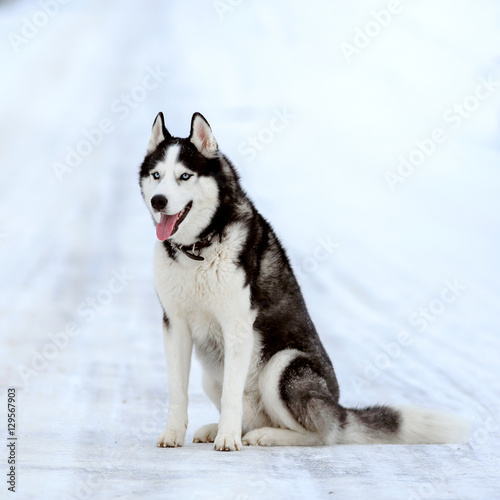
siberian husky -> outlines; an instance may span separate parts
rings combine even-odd
[[[339,405],[339,388],[333,367],[313,324],[285,251],[270,225],[260,214],[241,187],[237,173],[231,163],[220,151],[209,124],[200,113],[193,114],[189,138],[174,138],[166,129],[163,114],[159,113],[154,122],[146,156],[140,170],[140,185],[142,194],[156,226],[157,241],[154,259],[155,286],[163,308],[163,333],[168,369],[168,415],[166,427],[156,443],[161,447],[183,446],[188,420],[188,382],[193,345],[202,365],[204,390],[220,412],[219,422],[204,426],[194,434],[194,443],[214,443],[215,450],[226,451],[242,450],[242,445],[329,445],[337,443],[436,443],[459,442],[465,437],[466,427],[459,418],[435,412],[413,408],[393,408],[386,406],[349,409]]]

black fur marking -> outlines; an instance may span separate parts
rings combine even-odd
[[[338,391],[331,387],[324,375],[325,370],[320,361],[304,356],[298,356],[284,369],[279,385],[281,398],[292,415],[306,430],[319,433],[323,435],[331,433],[340,427],[345,418],[345,410],[338,405]]]
[[[228,159],[221,154],[218,158],[207,160],[210,170],[207,174],[212,176],[217,181],[219,197],[218,206],[210,224],[199,234],[198,239],[202,239],[213,233],[222,241],[227,226],[236,222],[246,220],[246,215],[242,214],[242,202],[250,203],[240,185],[239,184],[239,177],[236,171]]]
[[[164,159],[166,149],[168,144],[172,142],[170,137],[162,141],[154,151],[146,155],[145,159],[141,165],[139,173],[139,181],[146,177],[150,175],[151,170],[155,168],[158,163]]]
[[[326,366],[329,372],[327,376],[332,386],[337,386],[332,364],[321,342],[308,312],[297,281],[294,275],[288,258],[279,240],[267,221],[252,207],[254,212],[247,223],[248,236],[239,258],[239,264],[246,273],[246,282],[250,285],[252,306],[258,313],[253,327],[261,333],[262,348],[262,359],[265,363],[276,353],[284,349],[296,349],[315,357]]]
[[[168,329],[170,324],[170,322],[164,310],[163,315],[163,322],[164,326]]]
[[[397,433],[401,426],[401,417],[398,411],[385,406],[378,405],[359,409],[349,409],[348,411],[356,417],[362,424],[371,429],[388,433]]]
[[[177,251],[172,243],[167,240],[165,240],[164,242],[163,240],[163,245],[166,250],[168,255],[172,260],[176,260],[177,256]]]

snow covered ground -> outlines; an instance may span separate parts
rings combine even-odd
[[[500,497],[499,339],[500,149],[500,5],[494,0],[467,2],[444,0],[268,2],[226,0],[178,2],[19,0],[0,5],[1,60],[0,99],[0,291],[2,426],[6,430],[7,387],[17,387],[17,498],[216,498],[220,499],[285,498],[483,499]],[[157,449],[154,442],[165,420],[166,374],[160,327],[161,314],[152,283],[151,261],[155,233],[137,187],[137,175],[154,117],[162,109],[172,134],[187,136],[192,112],[201,111],[211,124],[221,149],[232,159],[257,207],[272,223],[289,252],[311,312],[337,370],[343,404],[408,403],[450,411],[470,418],[474,425],[469,443],[458,446],[343,446],[319,448],[247,448],[236,454],[215,453],[210,446],[189,444],[195,429],[218,418],[202,391],[198,364],[191,376],[188,443],[183,449]],[[4,452],[0,490],[7,497],[7,456]]]

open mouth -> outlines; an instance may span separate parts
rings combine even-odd
[[[161,213],[161,221],[157,224],[156,229],[157,236],[160,241],[165,241],[177,231],[180,225],[183,221],[189,212],[192,206],[193,202],[191,200],[178,214],[168,215],[164,213]]]

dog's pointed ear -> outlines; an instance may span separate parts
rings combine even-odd
[[[159,112],[155,119],[154,124],[153,122],[151,137],[147,149],[148,154],[152,153],[162,141],[171,137],[170,133],[168,131],[165,126],[163,113]]]
[[[218,154],[218,146],[213,134],[210,126],[204,117],[199,113],[194,113],[191,123],[191,129],[189,139],[203,156],[210,158],[216,157]]]

